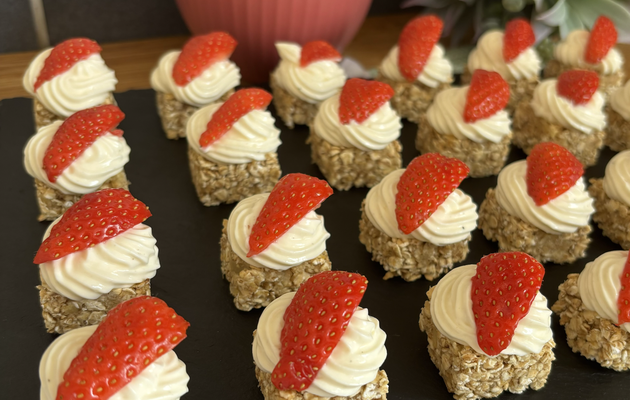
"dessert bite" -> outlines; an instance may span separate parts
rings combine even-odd
[[[390,85],[395,93],[391,101],[393,107],[401,117],[417,123],[419,118],[426,110],[436,94],[445,88],[449,87],[453,80],[453,68],[449,60],[445,58],[445,50],[438,42],[443,30],[443,21],[435,15],[426,15],[411,20],[402,31],[397,45],[392,48],[379,67],[376,79]]]
[[[331,186],[339,190],[347,190],[353,187],[371,187],[380,182],[382,178],[402,165],[402,146],[398,140],[402,126],[400,118],[392,108],[389,101],[394,93],[390,86],[381,82],[354,78],[348,80],[339,94],[334,95],[322,103],[313,122],[310,126],[310,133],[307,141],[311,146],[312,161],[317,165]]]
[[[611,251],[601,255],[586,265],[581,273],[569,274],[566,280],[559,287],[559,297],[551,309],[560,316],[560,324],[566,329],[567,341],[573,352],[578,353],[590,360],[594,360],[602,366],[618,371],[626,371],[630,369],[630,360],[627,355],[630,350],[630,265],[627,251]]]
[[[552,350],[555,346],[551,328],[551,312],[547,305],[547,300],[539,291],[545,271],[542,265],[529,255],[521,252],[491,254],[483,257],[477,265],[472,264],[458,267],[450,272],[427,292],[428,299],[425,303],[420,315],[419,326],[428,336],[428,351],[447,387],[456,399],[475,399],[497,397],[503,392],[522,393],[528,388],[539,390],[545,385],[555,356]]]
[[[100,54],[101,48],[96,42],[85,38],[73,38],[63,42],[38,54],[28,67],[23,78],[23,86],[34,98],[34,112],[36,129],[49,125],[55,121],[65,119],[78,111],[104,104],[116,104],[113,95],[117,81],[114,71],[107,67]]]
[[[308,125],[313,121],[320,103],[339,92],[346,79],[345,71],[338,65],[342,58],[341,54],[327,42],[319,40],[308,42],[301,47],[297,44],[286,42],[277,42],[275,45],[280,57],[280,62],[270,76],[270,86],[272,90],[274,106],[278,115],[287,127],[293,129],[295,125]]]
[[[389,174],[376,186],[370,190],[361,207],[362,216],[359,225],[360,232],[359,239],[372,255],[372,259],[380,263],[386,271],[384,279],[400,276],[407,281],[414,281],[424,276],[428,280],[433,280],[453,267],[454,263],[464,260],[469,250],[468,243],[471,239],[470,233],[476,228],[477,216],[477,207],[469,196],[457,188],[470,171],[462,161],[435,153],[428,153],[415,158],[406,169],[399,169]]]
[[[605,16],[599,16],[595,22],[590,33],[585,30],[575,30],[569,33],[565,39],[556,45],[553,55],[554,59],[548,62],[544,71],[545,78],[557,77],[563,72],[573,69],[589,70],[598,74],[600,81],[600,89],[607,96],[623,84],[625,76],[623,67],[624,61],[621,52],[614,48],[618,34],[613,22]]]
[[[605,128],[605,136],[604,141],[606,145],[615,151],[621,151],[630,149],[630,80],[625,85],[613,92],[610,96],[608,104],[606,104],[605,109],[607,117],[607,125]]]
[[[147,207],[124,189],[105,189],[85,196],[66,211],[64,215],[50,225],[33,262],[39,265],[41,284],[38,288],[45,326],[48,332],[62,333],[81,327],[98,324],[113,307],[131,298],[150,294],[150,281],[160,266],[156,244],[151,228],[143,223],[151,214]]]
[[[157,107],[167,139],[176,139],[185,137],[185,129],[188,118],[200,108],[218,101],[224,101],[234,92],[234,88],[240,84],[240,69],[229,59],[237,44],[236,40],[226,32],[212,32],[211,33],[191,38],[180,51],[175,50],[165,53],[160,59],[150,78],[151,86],[156,92]]]
[[[261,314],[254,336],[252,353],[256,367],[256,376],[265,400],[288,399],[298,400],[332,398],[336,400],[362,400],[385,399],[388,392],[388,379],[384,370],[380,369],[387,356],[385,345],[386,335],[376,318],[370,316],[367,309],[359,306],[367,286],[367,279],[359,274],[340,271],[327,271],[315,275],[302,284],[296,292],[287,293],[272,302]]]
[[[64,334],[54,340],[42,356],[39,367],[41,400],[68,399],[153,399],[176,400],[188,392],[188,376],[185,365],[177,356],[173,349],[187,337],[186,331],[190,324],[180,316],[162,300],[148,296],[142,296],[125,302],[112,309],[99,325],[80,328]]]
[[[232,203],[257,194],[271,191],[281,175],[281,171],[276,150],[281,143],[279,137],[281,132],[274,126],[275,120],[266,109],[272,98],[271,94],[259,88],[240,89],[224,102],[215,103],[200,109],[189,118],[186,129],[189,164],[195,189],[200,200],[205,206]]]
[[[521,160],[508,165],[499,174],[496,189],[489,189],[479,211],[479,226],[487,239],[498,242],[500,251],[521,251],[529,254],[541,262],[570,263],[585,256],[585,252],[590,242],[591,227],[589,221],[594,211],[593,202],[585,187],[582,165],[568,150],[554,143],[544,143],[536,145],[526,160]]]
[[[505,108],[510,97],[510,89],[507,82],[496,72],[477,69],[473,74],[470,86],[448,88],[438,93],[425,115],[420,116],[415,144],[420,153],[437,153],[463,161],[470,168],[470,177],[483,177],[498,174],[505,163],[511,147],[511,119]]]
[[[606,116],[603,109],[605,101],[603,94],[598,90],[599,80],[597,74],[591,71],[579,70],[571,70],[562,73],[557,79],[549,79],[543,81],[535,88],[532,100],[523,100],[518,104],[513,117],[513,143],[529,155],[536,144],[544,142],[552,142],[556,143],[572,152],[584,166],[588,167],[596,164],[604,142],[606,122]]]
[[[326,241],[330,236],[324,226],[324,218],[314,212],[322,202],[334,192],[325,181],[299,173],[292,173],[281,178],[271,192],[252,196],[239,202],[232,211],[228,220],[224,220],[221,241],[221,270],[223,275],[230,283],[230,291],[234,298],[234,304],[240,310],[244,311],[264,307],[281,295],[296,290],[305,280],[319,272],[330,270],[331,264],[326,249]]]
[[[37,200],[40,211],[39,220],[53,220],[59,217],[85,194],[108,188],[128,188],[129,183],[123,168],[129,160],[130,149],[117,126],[126,117],[116,105],[103,105],[76,112],[63,121],[57,120],[46,126],[40,128],[35,135],[30,138],[24,150],[24,165],[28,174],[34,178]]]
[[[603,234],[626,250],[630,249],[630,150],[626,150],[614,156],[606,166],[604,178],[591,178],[588,190],[594,201],[595,212],[592,220],[597,223]]]

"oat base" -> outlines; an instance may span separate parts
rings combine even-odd
[[[516,107],[522,100],[529,101],[533,96],[534,90],[539,83],[538,75],[531,79],[509,80],[507,82],[510,87],[510,97],[508,103],[505,108],[511,116],[512,116]],[[467,66],[465,66],[461,78],[462,85],[469,85],[471,80],[472,76]]]
[[[67,118],[59,116],[55,114],[51,111],[45,108],[45,106],[35,98],[33,100],[33,105],[35,124],[36,130],[39,130],[40,128],[48,125],[55,121],[61,120],[65,120]],[[116,104],[113,94],[114,93],[110,93],[106,100],[101,104]]]
[[[603,75],[598,68],[588,68],[586,66],[578,69],[587,69],[598,73],[600,81],[599,90],[607,97],[618,88],[623,85],[625,76],[623,69],[613,74],[607,75]],[[569,70],[576,69],[576,68],[565,65],[554,59],[548,62],[543,73],[545,79],[556,78],[562,73]]]
[[[607,115],[607,125],[605,129],[606,135],[604,140],[606,145],[615,151],[619,152],[630,149],[630,121],[627,121],[608,104],[605,107],[605,111]]]
[[[297,125],[308,125],[312,123],[317,113],[318,109],[320,103],[309,103],[292,95],[281,87],[280,87],[273,73],[270,76],[270,85],[273,96],[273,103],[277,114],[288,128],[293,129]]]
[[[603,232],[603,234],[626,250],[630,250],[630,207],[618,201],[608,197],[603,187],[603,179],[592,178],[589,182],[591,183],[588,189],[589,193],[594,199],[594,206],[596,211],[593,215],[593,220]]]

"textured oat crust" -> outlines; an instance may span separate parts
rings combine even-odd
[[[472,239],[470,235],[464,240],[450,245],[438,246],[411,238],[407,239],[392,238],[382,232],[371,223],[364,210],[365,204],[365,199],[361,207],[362,215],[359,224],[360,233],[359,240],[365,245],[368,252],[372,253],[372,260],[380,263],[387,272],[383,279],[389,279],[398,275],[406,281],[414,281],[422,277],[430,281],[449,271],[456,262],[464,261],[469,250],[468,242]]]
[[[430,308],[430,301],[434,286],[427,292],[428,298],[420,314],[419,325],[421,330],[427,333],[429,354],[444,380],[448,391],[452,393],[455,399],[462,400],[497,397],[506,390],[513,393],[521,393],[529,388],[539,390],[546,384],[552,362],[555,358],[553,351],[555,343],[552,339],[546,343],[540,353],[523,356],[507,355],[499,355],[495,357],[491,357],[478,353],[469,346],[460,344],[443,336],[433,323]]]
[[[488,240],[497,241],[501,252],[521,251],[529,254],[540,262],[570,263],[585,256],[586,250],[591,240],[589,236],[591,229],[590,225],[579,228],[576,232],[557,235],[547,233],[520,219],[511,215],[501,207],[496,199],[495,189],[490,188],[486,194],[485,198],[480,207],[478,225]]]
[[[588,189],[589,193],[594,199],[594,206],[596,211],[593,215],[593,220],[603,232],[604,235],[608,237],[614,242],[621,245],[622,248],[626,250],[630,249],[630,207],[620,202],[609,197],[606,193],[603,187],[603,179],[592,178],[589,182],[591,184]]]
[[[398,140],[393,141],[382,150],[364,151],[356,148],[336,146],[319,137],[312,126],[306,142],[311,146],[312,162],[316,164],[331,186],[339,190],[347,190],[353,187],[372,187],[379,183],[384,177],[402,166],[402,146]]]
[[[33,98],[33,106],[35,122],[36,129],[39,130],[41,127],[46,126],[57,120],[65,120],[65,118],[57,115],[45,108],[44,105],[35,98]],[[106,100],[101,104],[116,104],[113,94],[114,93],[110,93]]]
[[[623,69],[621,69],[616,73],[608,75],[604,75],[596,68],[576,68],[565,65],[555,59],[549,61],[546,66],[543,74],[545,79],[558,77],[563,72],[574,69],[587,69],[598,73],[599,79],[600,79],[599,90],[607,97],[624,83],[624,79],[625,75]]]
[[[211,206],[236,202],[253,195],[271,191],[281,175],[281,170],[276,153],[266,153],[264,161],[255,161],[244,164],[218,164],[205,158],[189,146],[188,150],[189,164],[193,183],[200,201],[206,206]]]
[[[423,154],[427,153],[436,152],[446,156],[456,158],[464,162],[470,169],[469,176],[474,178],[479,177],[484,177],[498,174],[503,167],[509,154],[512,134],[505,136],[500,143],[495,143],[487,141],[482,143],[478,143],[466,138],[462,139],[458,139],[454,135],[448,134],[443,135],[436,131],[429,123],[424,113],[418,123],[418,130],[415,143],[416,149]]]
[[[507,105],[506,106],[506,110],[511,115],[513,114],[516,107],[520,102],[524,100],[528,101],[532,98],[534,90],[539,83],[538,75],[531,79],[509,80],[507,82],[510,87],[510,97]],[[466,65],[461,78],[462,85],[469,85],[472,77]]]
[[[375,79],[376,80],[386,83],[392,87],[395,93],[390,102],[394,110],[396,110],[400,117],[408,119],[410,121],[418,123],[420,116],[424,114],[438,92],[450,87],[450,83],[444,83],[435,88],[431,88],[417,81],[411,83],[406,81],[396,81],[386,78],[380,71]]]
[[[146,295],[151,295],[150,284],[149,278],[128,288],[115,289],[93,300],[83,300],[77,301],[69,299],[52,291],[42,279],[40,275],[41,285],[37,286],[39,290],[40,303],[42,308],[42,314],[47,332],[62,334],[76,328],[99,324],[105,316],[107,312],[120,303],[135,297]]]
[[[535,115],[529,101],[523,101],[518,104],[513,117],[513,144],[523,149],[523,151],[528,155],[536,144],[544,142],[554,142],[566,148],[573,153],[580,162],[586,166],[590,166],[595,165],[598,159],[600,151],[603,146],[605,134],[603,131],[596,131],[590,134],[586,134],[572,129],[568,129],[556,124],[547,121]]]
[[[605,107],[605,111],[607,115],[607,125],[605,129],[606,134],[604,140],[605,144],[613,150],[619,152],[630,149],[630,121],[625,120],[623,116],[618,113],[608,104]]]
[[[568,343],[574,352],[579,353],[590,360],[594,360],[604,367],[619,371],[625,371],[630,369],[630,333],[617,326],[609,319],[600,317],[595,311],[587,310],[582,302],[577,284],[579,274],[569,274],[567,280],[559,286],[559,296],[557,301],[550,309],[560,316],[560,324],[565,327]]]
[[[38,221],[42,221],[46,220],[51,221],[56,219],[60,216],[84,195],[68,195],[48,186],[44,182],[34,179],[36,191],[37,200],[40,211]],[[129,182],[123,169],[123,171],[112,177],[103,184],[98,190],[112,188],[121,188],[128,189]]]
[[[220,240],[221,250],[221,270],[223,275],[230,283],[230,292],[234,297],[234,303],[238,310],[249,311],[254,308],[265,307],[275,299],[289,292],[296,291],[301,284],[312,276],[320,272],[331,270],[331,264],[327,252],[323,252],[315,258],[283,271],[253,266],[242,260],[232,249],[227,236],[227,220],[223,220],[222,236]]]
[[[270,76],[270,85],[273,96],[273,102],[277,114],[288,128],[293,129],[295,125],[308,125],[312,123],[318,110],[320,103],[312,104],[293,96],[279,85],[273,73]]]

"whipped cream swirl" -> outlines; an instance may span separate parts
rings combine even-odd
[[[607,196],[624,204],[630,206],[630,149],[616,154],[609,162],[606,167],[605,174],[603,181],[603,187]]]
[[[339,109],[340,93],[322,102],[313,123],[314,133],[326,141],[336,146],[345,147],[353,147],[365,151],[382,150],[399,137],[402,126],[400,118],[387,102],[360,124],[353,120],[346,124],[342,124],[339,118]]]
[[[23,85],[26,91],[32,95],[50,111],[59,116],[66,118],[78,111],[103,104],[114,90],[117,82],[114,71],[108,68],[100,54],[92,54],[87,58],[76,63],[67,71],[45,82],[35,91],[34,85],[46,60],[52,51],[51,48],[39,53],[28,67],[23,78]]]
[[[611,94],[610,99],[610,104],[613,110],[622,116],[626,121],[630,121],[630,80],[625,85],[617,90]]]
[[[461,344],[470,346],[479,353],[484,354],[478,343],[471,296],[472,288],[472,279],[475,275],[477,266],[472,264],[453,269],[438,282],[433,291],[430,306],[431,315],[435,325],[442,335]],[[547,306],[547,299],[538,291],[527,315],[520,320],[515,330],[511,343],[499,354],[523,356],[529,354],[539,353],[547,342],[552,339],[551,320],[551,311]]]
[[[206,130],[208,122],[223,103],[215,103],[202,108],[194,113],[188,120],[186,128],[186,134],[189,146],[205,158],[216,163],[227,164],[242,164],[254,161],[263,161],[266,154],[275,152],[281,143],[279,137],[281,131],[274,126],[275,120],[268,111],[260,110],[253,110],[242,117],[220,138],[215,142],[204,148],[200,146],[199,139]]]
[[[369,191],[365,201],[365,213],[372,224],[378,229],[389,236],[395,238],[412,238],[439,246],[456,243],[466,239],[472,231],[476,228],[478,219],[477,208],[470,197],[458,189],[451,193],[448,197],[426,221],[410,234],[408,236],[399,230],[395,213],[396,203],[397,185],[405,169],[399,169],[389,174],[377,185]]]
[[[324,226],[324,217],[312,211],[306,214],[298,223],[294,225],[283,235],[262,252],[252,257],[246,257],[249,250],[249,236],[259,214],[269,196],[269,192],[252,196],[239,202],[230,214],[227,227],[228,240],[232,249],[242,260],[251,265],[261,268],[269,268],[277,270],[285,270],[317,257],[326,250],[326,241],[330,236]]]
[[[54,183],[49,181],[43,166],[43,162],[46,151],[54,136],[63,121],[56,121],[51,124],[40,128],[36,134],[30,138],[24,150],[24,165],[29,175],[47,185],[65,194],[85,194],[94,192],[112,177],[123,171],[124,166],[129,160],[130,149],[123,137],[107,133],[101,136],[65,169]]]
[[[218,100],[227,92],[231,89],[239,85],[241,76],[239,68],[229,60],[224,60],[216,62],[206,69],[198,76],[184,86],[179,86],[174,82],[172,71],[181,51],[170,51],[163,55],[160,59],[156,68],[152,71],[150,79],[152,88],[157,91],[165,93],[171,94],[179,101],[197,107],[202,107]]]
[[[417,76],[416,80],[428,87],[435,88],[444,83],[451,83],[453,80],[453,68],[451,63],[445,56],[444,48],[437,43],[432,50],[422,72]],[[396,81],[407,82],[406,78],[401,73],[399,67],[399,46],[394,46],[382,62],[378,70],[387,78]]]
[[[387,353],[385,346],[386,334],[380,328],[378,319],[369,316],[367,309],[359,308],[353,314],[343,335],[312,383],[305,391],[314,395],[324,397],[346,396],[350,397],[358,393],[362,386],[374,380],[380,367],[386,359]],[[281,345],[280,338],[284,323],[283,317],[286,309],[296,293],[292,292],[284,295],[274,301],[263,311],[258,324],[252,351],[255,363],[263,371],[271,373],[279,360]]]
[[[563,64],[574,68],[591,69],[595,69],[600,73],[604,75],[609,75],[618,72],[623,66],[623,58],[620,52],[614,48],[610,49],[607,55],[597,64],[591,64],[586,62],[584,57],[590,34],[587,30],[574,30],[568,34],[564,41],[557,44],[554,50],[554,58]]]
[[[177,356],[175,352],[171,350],[160,357],[148,366],[125,386],[108,399],[111,400],[178,400],[188,391],[187,384],[190,379],[186,372],[186,366]],[[63,381],[63,376],[73,360],[79,353],[84,344],[96,330],[98,326],[89,326],[75,329],[60,336],[53,341],[42,356],[39,368],[39,375],[41,384],[40,395],[40,400],[55,400],[59,384]]]

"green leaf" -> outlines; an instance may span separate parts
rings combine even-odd
[[[567,1],[565,0],[559,0],[552,8],[538,15],[536,19],[543,22],[547,25],[552,26],[560,26],[567,16],[568,12]]]
[[[464,46],[462,47],[450,48],[445,51],[445,56],[451,63],[453,67],[453,74],[462,74],[467,63],[468,56],[470,52],[473,48],[473,46]]]
[[[586,27],[590,29],[599,15],[605,15],[613,21],[618,31],[618,42],[623,43],[630,43],[630,11],[620,3],[613,0],[567,0],[569,7],[579,14]]]

